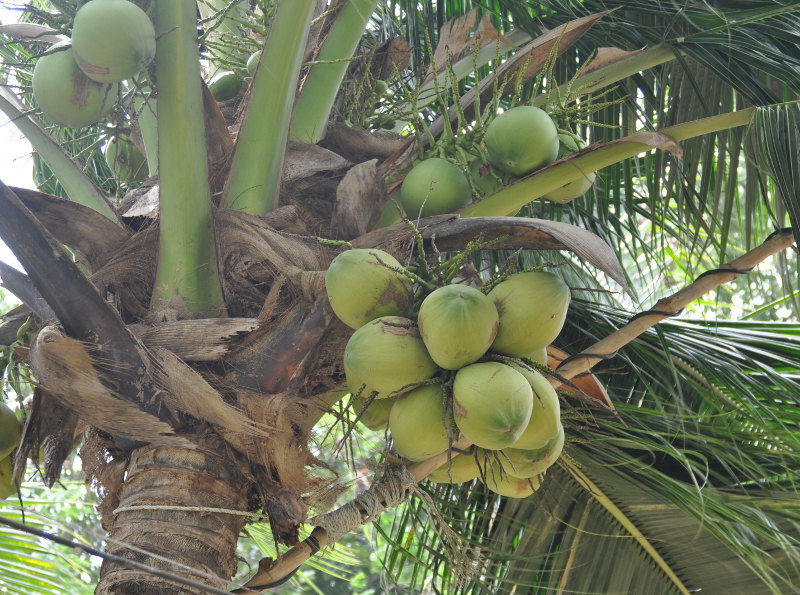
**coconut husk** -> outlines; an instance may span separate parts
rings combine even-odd
[[[270,288],[277,278],[284,278],[295,295],[311,300],[324,289],[324,269],[332,258],[330,249],[322,245],[313,237],[297,236],[277,231],[259,218],[232,209],[220,209],[215,213],[217,238],[222,257],[221,270],[225,272],[225,283],[226,303],[232,316],[252,315],[254,311],[259,311]]]
[[[66,336],[53,326],[41,329],[30,351],[31,368],[40,386],[62,405],[73,411],[84,421],[111,434],[133,441],[193,448],[192,443],[175,435],[171,426],[141,409],[134,403],[118,397],[102,382],[84,343]]]
[[[219,392],[212,387],[197,371],[190,367],[173,353],[163,348],[154,348],[152,352],[154,360],[154,378],[157,384],[165,390],[161,395],[165,405],[174,411],[180,411],[225,429],[228,434],[240,433],[249,436],[267,437],[273,429],[250,419],[246,414],[225,402]]]
[[[79,424],[78,415],[72,410],[66,407],[41,387],[35,387],[31,405],[22,434],[15,461],[15,474],[25,467],[27,457],[41,464],[42,481],[51,488],[59,479],[62,465],[72,449],[73,441]],[[43,448],[44,456],[40,461],[39,454]]]
[[[55,196],[23,188],[11,187],[11,189],[32,214],[36,217],[54,238],[71,249],[80,263],[85,265],[90,271],[96,271],[130,238],[130,233],[95,210],[75,202],[66,200]]]
[[[383,180],[384,174],[377,166],[377,159],[372,159],[351,168],[338,185],[336,192],[336,200],[333,211],[330,227],[330,237],[337,239],[351,239],[364,234],[375,226],[381,215],[388,198]]]
[[[180,320],[161,323],[153,326],[137,325],[130,325],[129,329],[150,349],[161,348],[167,349],[184,361],[217,361],[223,358],[231,348],[231,342],[256,328],[258,324],[257,318],[214,318],[208,319]]]
[[[140,320],[146,317],[149,310],[149,303],[156,272],[156,255],[158,247],[158,226],[154,225],[134,235],[109,258],[107,262],[91,278],[92,283],[105,298],[113,303],[118,311],[125,317]]]
[[[341,122],[332,122],[328,125],[326,137],[320,144],[353,162],[358,163],[375,159],[382,161],[399,152],[403,151],[409,144],[409,138],[393,132],[380,130],[376,131],[370,131],[352,128]]]

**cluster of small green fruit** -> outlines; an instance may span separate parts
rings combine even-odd
[[[585,147],[585,142],[570,134],[560,133],[550,116],[542,109],[531,106],[519,106],[510,109],[497,116],[487,127],[484,138],[485,156],[477,156],[469,162],[468,171],[442,157],[432,157],[417,163],[402,182],[399,199],[406,216],[413,218],[456,212],[471,202],[475,193],[479,198],[497,192],[504,186],[558,159]],[[568,202],[584,194],[594,182],[595,174],[591,172],[577,180],[569,182],[544,197],[556,202]]]
[[[538,487],[539,478],[561,453],[564,441],[558,397],[553,387],[532,362],[546,364],[546,347],[557,337],[563,325],[570,300],[570,291],[560,278],[549,272],[520,272],[498,282],[488,293],[466,284],[452,283],[415,295],[421,288],[394,257],[378,249],[349,249],[336,257],[326,272],[326,289],[333,312],[347,325],[356,329],[346,345],[344,356],[345,376],[353,397],[350,404],[367,426],[377,430],[388,426],[396,453],[411,461],[422,461],[447,450],[454,440],[462,436],[476,447],[471,456],[460,456],[433,473],[428,479],[445,483],[470,481],[478,477],[492,490],[505,496],[526,497]]]

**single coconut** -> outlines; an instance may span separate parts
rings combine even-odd
[[[475,456],[471,454],[462,454],[453,457],[448,461],[427,476],[427,479],[436,483],[445,483],[449,484],[462,483],[474,480],[480,476],[481,472],[481,468]]]
[[[74,18],[72,34],[72,41],[76,62],[88,77],[100,83],[118,82],[133,77],[154,58],[156,49],[155,31],[152,22],[145,12],[135,4],[126,0],[90,0],[79,9]]]
[[[558,130],[549,115],[541,109],[533,106],[519,106],[510,109],[499,115],[488,125],[484,139],[489,160],[498,168],[515,176],[523,176],[555,160],[558,154],[559,146]]]
[[[56,124],[74,128],[81,128],[99,121],[111,111],[116,101],[118,93],[118,84],[101,84],[89,79],[78,67],[73,56],[73,50],[68,41],[55,43],[38,59],[34,68],[32,83],[35,102],[49,120]]]
[[[358,397],[353,399],[350,406],[360,422],[369,429],[373,431],[380,431],[385,429],[388,425],[390,411],[394,403],[394,399],[389,398],[385,399],[374,399],[368,403],[367,397]]]
[[[560,418],[560,403],[556,391],[547,379],[537,371],[527,369],[520,366],[512,365],[510,366],[521,373],[530,384],[533,394],[533,408],[529,422],[516,441],[511,446],[517,449],[529,450],[543,448],[555,438],[562,429]]]
[[[148,172],[147,161],[144,155],[127,135],[120,135],[111,138],[104,149],[105,158],[116,179],[130,186],[145,180]]]
[[[591,188],[595,180],[596,176],[595,171],[585,172],[581,171],[581,177],[565,184],[549,193],[543,197],[552,201],[560,203],[566,203],[581,196]],[[559,134],[560,146],[558,157],[559,159],[565,156],[578,151],[586,147],[586,143],[582,140],[576,139],[569,134]]]
[[[499,316],[493,301],[478,289],[465,285],[453,284],[438,288],[429,294],[422,303],[419,311],[418,322],[420,333],[431,357],[438,366],[450,370],[456,370],[479,359],[489,348],[495,338],[499,322]]]
[[[455,376],[453,388],[454,400],[454,415],[457,426],[464,436],[478,446],[492,450],[502,449],[513,444],[528,424],[533,406],[533,395],[530,384],[521,373],[504,364],[496,362],[486,362],[468,365],[460,369]]]
[[[242,87],[242,79],[235,73],[231,71],[218,71],[211,79],[207,85],[213,97],[219,102],[227,101],[237,96]]]
[[[566,284],[557,276],[548,272],[524,272],[513,275],[493,288],[488,296],[493,299],[498,310],[500,323],[497,335],[491,347],[492,351],[516,357],[524,357],[537,350],[548,346],[558,335],[563,327],[570,300],[570,291]]]
[[[563,450],[565,439],[565,433],[562,426],[558,434],[543,447],[538,449],[524,450],[511,447],[500,450],[499,459],[508,475],[521,478],[527,478],[542,474],[555,463]]]
[[[17,492],[13,474],[13,461],[11,457],[6,457],[1,459],[0,460],[0,500],[3,500],[13,495]]]
[[[463,170],[457,166],[442,158],[428,158],[415,165],[403,181],[400,194],[400,202],[407,216],[413,219],[440,214],[451,213],[467,205],[471,198],[471,188]]]
[[[444,419],[445,395],[440,384],[419,387],[395,399],[390,412],[388,425],[395,449],[401,456],[412,461],[423,461],[446,450],[450,442]]]
[[[488,196],[497,192],[504,186],[499,174],[493,170],[492,166],[479,157],[470,162],[469,168],[469,172],[472,184],[480,197]]]
[[[262,52],[262,50],[257,50],[250,55],[246,63],[246,69],[249,76],[254,76],[259,63]]]
[[[500,466],[492,463],[486,471],[482,480],[486,487],[493,492],[503,496],[515,498],[525,498],[533,494],[541,485],[541,480],[539,476],[528,478],[517,478],[504,473]]]
[[[357,329],[370,321],[383,316],[402,316],[410,314],[413,304],[412,281],[402,273],[403,267],[396,259],[386,252],[376,249],[350,249],[336,256],[329,266],[325,276],[325,286],[332,309],[339,319],[352,328]]]
[[[385,316],[372,321],[358,329],[350,338],[345,348],[344,357],[344,367],[348,385],[353,393],[361,391],[360,395],[366,398],[373,392],[378,392],[376,398],[385,398],[398,395],[416,387],[408,386],[432,378],[438,369],[428,353],[420,337],[418,329],[412,320],[395,316]]]
[[[0,458],[4,458],[12,453],[19,443],[21,435],[21,425],[15,413],[4,403],[0,402]]]

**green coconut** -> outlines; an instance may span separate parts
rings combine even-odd
[[[418,322],[420,333],[431,357],[438,366],[450,370],[456,370],[479,359],[489,348],[497,332],[499,317],[493,301],[478,289],[465,285],[453,284],[438,288],[429,294],[422,303],[419,311]]]
[[[237,96],[242,87],[242,79],[235,73],[231,71],[220,71],[215,74],[208,83],[208,88],[215,99],[219,102],[227,101]]]
[[[541,480],[539,476],[527,478],[517,478],[504,473],[499,465],[492,464],[486,471],[482,480],[486,487],[493,492],[503,496],[515,498],[525,498],[533,494],[541,485]]]
[[[403,316],[409,314],[413,307],[413,292],[411,280],[402,273],[403,267],[396,259],[386,252],[376,249],[351,249],[340,254],[330,263],[325,276],[325,285],[330,304],[337,317],[352,328],[357,329],[370,321],[383,316]]]
[[[120,135],[111,138],[104,149],[105,158],[116,179],[128,185],[139,183],[147,177],[148,170],[146,158],[127,135]]]
[[[455,376],[453,388],[455,421],[462,434],[473,443],[483,448],[497,450],[512,445],[519,437],[529,421],[533,407],[533,393],[530,385],[522,374],[508,366],[497,362],[487,362],[468,365],[460,369]]]
[[[441,384],[434,384],[417,388],[395,399],[389,415],[389,429],[395,449],[401,456],[412,461],[422,461],[442,452],[449,448],[450,441],[444,419],[445,396]]]
[[[445,483],[449,484],[462,483],[474,480],[480,476],[481,472],[481,468],[476,458],[470,454],[463,454],[454,457],[449,461],[444,464],[428,475],[427,479],[436,483]]]
[[[400,202],[406,214],[412,219],[446,213],[451,213],[467,205],[471,199],[471,189],[464,171],[457,166],[442,158],[428,158],[415,165],[403,181],[400,194]]]
[[[569,182],[545,195],[545,198],[558,203],[566,203],[581,196],[592,187],[596,177],[595,171],[581,173],[584,174],[578,179]],[[566,134],[559,134],[560,146],[558,157],[559,159],[567,155],[578,151],[586,147],[586,142],[576,139],[570,135]]]
[[[15,413],[4,403],[0,402],[0,458],[4,458],[12,453],[19,443],[21,435],[21,425]]]
[[[539,372],[512,365],[511,367],[519,371],[530,384],[533,394],[533,408],[529,422],[517,440],[511,446],[517,449],[529,450],[543,448],[555,438],[562,429],[560,418],[560,403],[556,391],[547,379]]]
[[[37,61],[33,73],[32,85],[35,102],[47,118],[56,124],[74,128],[81,128],[99,121],[109,113],[115,104],[118,94],[118,84],[101,84],[89,79],[78,67],[73,56],[74,52],[68,41],[53,44]]]
[[[72,41],[76,62],[88,77],[100,83],[118,82],[133,77],[154,58],[156,49],[155,31],[152,22],[145,12],[135,4],[126,0],[91,0],[82,6],[75,15],[72,34]]]
[[[543,348],[535,350],[524,357],[533,361],[543,366],[548,366],[548,359],[547,348],[543,346]]]
[[[376,398],[385,398],[401,394],[413,388],[407,386],[430,379],[437,371],[436,365],[430,357],[419,334],[417,326],[410,319],[394,316],[385,316],[370,322],[358,329],[350,338],[345,348],[344,359],[344,368],[348,385],[355,394],[360,390],[362,396],[367,397],[373,392],[378,392]]]
[[[531,106],[519,106],[510,109],[497,116],[487,127],[484,140],[490,162],[498,168],[515,176],[523,176],[555,160],[558,154],[559,146],[558,130],[549,115],[542,109]]]
[[[513,275],[493,288],[489,295],[494,301],[499,313],[500,326],[496,337],[491,347],[492,351],[516,357],[524,357],[537,350],[548,346],[559,334],[563,326],[570,300],[570,291],[566,284],[557,276],[548,272],[524,272]]]
[[[254,76],[256,70],[258,66],[262,52],[262,50],[258,50],[250,55],[246,63],[246,69],[249,76]]]
[[[14,481],[13,472],[13,462],[11,457],[6,457],[0,460],[0,500],[3,500],[17,493],[17,489]]]
[[[493,166],[479,157],[470,162],[469,172],[472,183],[475,189],[481,197],[490,195],[495,193],[502,189],[504,184],[499,175],[492,167]]]
[[[540,475],[555,463],[563,450],[565,434],[562,426],[557,435],[547,443],[543,448],[526,450],[509,447],[501,450],[499,458],[506,472],[511,476],[521,478],[526,478]]]
[[[380,431],[388,427],[389,415],[395,400],[390,398],[384,399],[373,399],[367,407],[367,397],[358,397],[353,399],[350,406],[354,413],[358,417],[358,421],[372,431]]]

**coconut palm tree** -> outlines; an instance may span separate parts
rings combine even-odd
[[[798,340],[796,254],[787,251],[800,229],[800,117],[800,6],[770,0],[674,6],[671,2],[574,2],[353,0],[327,3],[312,0],[139,2],[155,25],[156,56],[121,86],[113,112],[79,131],[54,124],[30,93],[31,68],[50,42],[72,33],[74,3],[38,0],[26,4],[27,26],[5,27],[3,110],[35,145],[39,192],[0,186],[0,233],[28,273],[3,272],[3,283],[26,304],[6,315],[2,342],[13,347],[12,365],[30,371],[36,383],[15,463],[18,470],[43,447],[42,480],[52,486],[78,435],[84,473],[101,494],[100,520],[108,538],[97,593],[176,593],[226,590],[237,567],[236,544],[247,527],[269,525],[273,539],[291,549],[262,563],[245,588],[265,590],[286,582],[304,561],[363,523],[374,519],[388,582],[404,592],[691,592],[787,592],[798,582]],[[422,481],[433,469],[474,453],[463,439],[432,459],[410,465],[390,453],[365,495],[337,510],[331,463],[348,443],[347,420],[364,414],[348,395],[341,355],[352,332],[330,310],[323,277],[334,256],[349,248],[379,248],[397,257],[421,294],[449,281],[493,283],[511,271],[557,266],[573,297],[566,327],[555,343],[572,357],[549,376],[561,390],[565,452],[528,498],[506,498],[485,488],[487,477],[459,485]],[[473,180],[471,204],[422,219],[396,214],[397,188],[415,160],[439,155],[464,168],[485,148],[484,133],[499,112],[519,105],[539,106],[586,147],[517,180],[485,166],[494,188],[481,192]],[[142,181],[99,150],[112,137],[146,157],[150,176]],[[598,172],[582,197],[564,203],[544,198]],[[547,350],[551,367],[568,356],[552,346]],[[230,71],[223,102],[218,71]],[[769,256],[772,266],[750,272]]]

